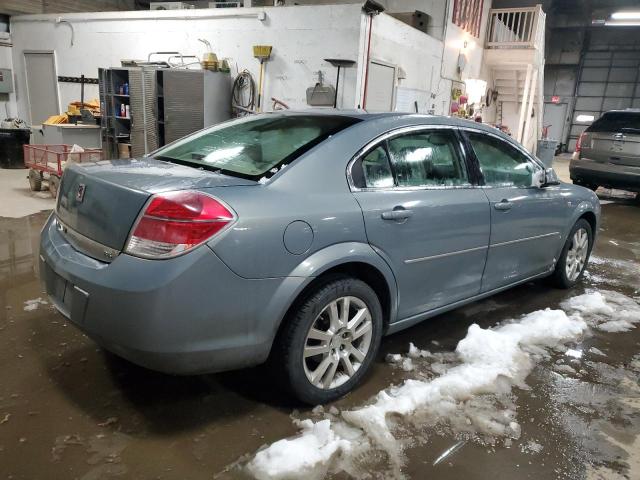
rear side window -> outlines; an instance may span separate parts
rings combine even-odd
[[[619,132],[630,131],[640,133],[640,112],[607,112],[586,129],[589,132],[611,132],[615,133]]]
[[[288,115],[270,114],[225,123],[187,137],[159,151],[154,155],[158,159],[216,171],[229,175],[258,180],[264,176],[269,177],[279,169],[334,134],[360,121],[352,117],[333,115]]]
[[[396,179],[397,185],[401,187],[424,186],[454,186],[468,183],[467,173],[458,151],[456,134],[452,131],[432,131],[407,134],[393,138],[388,141],[388,149]]]
[[[386,150],[383,146],[378,146],[363,157],[360,164],[362,178],[361,183],[364,187],[371,188],[383,188],[395,186],[388,156]]]
[[[532,174],[535,169],[529,158],[515,148],[504,141],[492,136],[479,133],[467,132],[468,137],[478,160],[486,185],[497,186],[507,186],[512,185],[520,187],[529,187],[532,183]]]

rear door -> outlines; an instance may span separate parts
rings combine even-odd
[[[483,190],[489,200],[491,216],[491,234],[486,266],[482,283],[482,291],[486,292],[550,270],[554,263],[554,255],[558,252],[569,209],[566,202],[560,194],[559,187],[553,186],[542,188],[532,187],[532,174],[543,167],[526,154],[498,136],[477,130],[466,130],[470,153],[477,158],[484,180]]]
[[[640,111],[615,111],[606,113],[589,127],[585,134],[585,138],[582,144],[581,156],[602,163],[610,163],[615,165],[640,166]]]
[[[350,166],[350,179],[353,192],[363,211],[368,241],[391,266],[395,273],[399,289],[398,319],[403,319],[475,295],[479,292],[489,238],[490,217],[488,202],[482,190],[473,184],[462,154],[458,133],[454,128],[407,127],[389,133],[366,147]]]

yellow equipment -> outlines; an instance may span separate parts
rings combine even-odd
[[[260,62],[259,88],[258,89],[257,112],[261,111],[261,101],[263,90],[264,68],[264,62],[269,59],[272,51],[272,46],[262,45],[254,45],[253,48],[253,54]]]

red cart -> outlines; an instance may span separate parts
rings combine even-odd
[[[28,177],[30,185],[32,191],[41,191],[43,181],[48,181],[48,188],[52,196],[56,197],[60,180],[67,162],[75,163],[90,162],[98,161],[102,159],[102,150],[98,149],[83,149],[83,151],[77,151],[78,148],[70,145],[24,145],[24,164],[29,169],[29,173]]]

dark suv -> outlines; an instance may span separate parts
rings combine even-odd
[[[640,193],[640,109],[626,109],[606,112],[580,135],[576,149],[576,153],[570,164],[570,177],[575,184],[586,186],[594,190],[599,186],[621,189]]]

